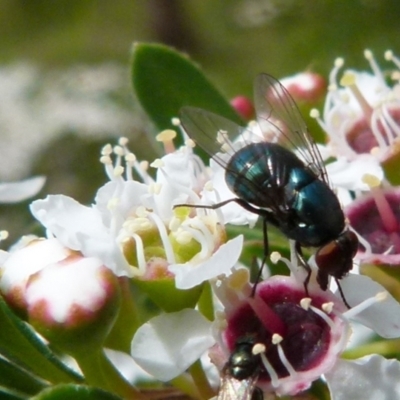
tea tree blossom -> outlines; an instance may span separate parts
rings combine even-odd
[[[91,207],[83,206],[67,196],[57,195],[48,196],[45,200],[38,200],[32,203],[31,208],[32,213],[46,228],[49,235],[54,236],[65,246],[73,250],[81,252],[85,257],[97,257],[118,276],[134,276],[144,279],[155,279],[175,276],[177,288],[187,289],[195,286],[219,274],[228,274],[240,255],[242,244],[241,236],[226,242],[225,232],[215,213],[195,212],[195,209],[181,208],[173,209],[176,204],[201,201],[199,192],[207,176],[207,172],[200,160],[193,153],[190,145],[168,154],[151,164],[157,171],[156,180],[147,172],[148,164],[138,162],[133,154],[127,149],[127,139],[121,139],[119,145],[114,148],[107,146],[103,149],[101,161],[104,165],[110,181],[98,190],[94,203]],[[171,132],[165,131],[159,137],[167,150],[172,144]],[[133,179],[134,172],[141,178],[142,183]],[[115,156],[114,165],[111,159]]]
[[[391,66],[394,70],[391,77],[394,81],[393,86],[387,85],[384,73],[379,66],[371,51],[365,50],[364,55],[370,65],[371,72],[359,72],[352,70],[346,70],[340,79],[338,79],[339,72],[344,64],[344,60],[340,58],[337,59],[329,77],[329,86],[322,117],[320,119],[317,110],[312,114],[319,122],[328,135],[330,140],[329,145],[337,156],[343,156],[350,160],[354,160],[361,154],[371,154],[380,161],[386,160],[394,155],[400,131],[399,124],[400,119],[398,78],[400,63],[391,51],[385,52],[385,58],[391,62]]]
[[[228,278],[215,281],[213,288],[224,308],[218,312],[212,328],[209,345],[216,341],[217,345],[210,347],[209,356],[221,372],[237,342],[250,337],[254,343],[253,354],[258,354],[260,367],[256,385],[266,393],[275,393],[279,395],[295,394],[307,389],[315,379],[323,376],[327,379],[333,399],[344,398],[335,393],[351,393],[356,384],[360,389],[370,373],[366,368],[366,376],[352,385],[337,379],[341,367],[354,366],[354,374],[361,374],[360,367],[364,362],[339,360],[351,336],[351,321],[358,321],[373,329],[380,335],[387,338],[398,337],[400,333],[400,306],[382,287],[365,276],[351,275],[342,281],[346,297],[353,307],[350,311],[346,308],[340,296],[329,291],[322,291],[314,280],[309,287],[309,297],[305,296],[303,282],[294,277],[273,276],[258,284],[255,297],[251,297],[252,288],[248,281],[247,269],[238,269]],[[194,315],[185,320],[181,312],[152,320],[147,327],[140,328],[132,341],[132,355],[140,365],[158,379],[166,380],[184,372],[195,359],[194,352],[187,352],[194,356],[186,358],[184,348],[193,346],[201,335],[197,330],[183,340],[173,340],[180,334],[174,321],[179,319],[183,332],[191,332]],[[375,358],[375,362],[379,364],[383,375],[388,366],[398,362]],[[204,347],[198,346],[198,358],[208,342],[205,335],[202,340]],[[384,390],[387,383],[382,375],[382,382],[375,390]],[[162,348],[155,350],[155,341],[162,343]],[[359,285],[365,286],[365,291],[356,290]]]

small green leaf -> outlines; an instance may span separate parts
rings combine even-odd
[[[61,385],[46,389],[36,396],[31,398],[31,400],[121,400],[121,398],[113,394],[100,389],[81,385]]]
[[[32,375],[28,372],[18,367],[17,365],[13,364],[6,359],[0,358],[0,387],[7,388],[7,387],[13,390],[17,390],[22,393],[33,395],[44,389],[47,386],[44,381],[42,381]]]
[[[142,106],[156,125],[161,130],[172,127],[171,118],[178,117],[178,112],[182,106],[193,106],[203,108],[232,120],[239,124],[244,123],[221,93],[212,85],[197,66],[185,55],[169,47],[157,44],[136,43],[133,47],[132,70],[132,82],[135,93]]]
[[[57,358],[44,343],[40,340],[32,329],[15,315],[9,308],[0,295],[0,347],[1,351],[6,357],[22,367],[32,371],[37,375],[51,382],[65,382],[78,381],[82,379],[77,373],[70,369]]]
[[[186,290],[180,290],[175,287],[175,281],[172,279],[162,279],[151,281],[145,281],[136,279],[134,282],[142,291],[146,293],[153,302],[165,312],[174,312],[179,311],[185,308],[194,308],[200,298],[202,291],[202,285]]]

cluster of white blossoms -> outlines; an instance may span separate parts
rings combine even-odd
[[[160,304],[160,314],[138,327],[131,338],[130,357],[154,379],[165,382],[181,377],[187,378],[189,369],[193,379],[184,380],[188,393],[201,393],[203,398],[216,393],[219,375],[224,375],[231,356],[240,340],[250,335],[258,362],[256,385],[266,393],[293,395],[309,388],[315,380],[322,377],[326,381],[333,399],[362,399],[395,398],[400,396],[400,385],[389,378],[400,371],[400,362],[373,354],[354,360],[340,359],[351,340],[353,322],[364,325],[383,338],[400,338],[400,305],[382,286],[365,276],[350,274],[341,280],[341,288],[351,309],[344,304],[342,293],[333,289],[321,290],[315,278],[315,262],[312,256],[309,262],[314,271],[306,292],[304,288],[304,272],[298,264],[272,253],[273,262],[281,261],[289,267],[290,276],[274,275],[259,283],[254,294],[248,271],[239,264],[244,242],[243,235],[228,240],[226,224],[254,226],[258,216],[231,202],[215,210],[192,207],[220,203],[233,197],[225,181],[223,168],[212,160],[208,168],[194,152],[195,144],[182,132],[185,144],[176,150],[173,143],[175,132],[168,130],[157,135],[167,154],[151,163],[139,161],[129,149],[127,139],[121,138],[117,146],[105,145],[100,159],[110,180],[98,190],[92,206],[82,205],[66,195],[51,195],[31,203],[32,214],[45,228],[47,237],[21,239],[18,245],[2,255],[0,290],[9,303],[49,340],[53,340],[66,351],[79,355],[82,343],[61,341],[50,331],[55,327],[68,331],[86,322],[92,332],[99,328],[98,321],[102,321],[102,334],[95,338],[93,346],[101,345],[115,324],[120,301],[120,279],[149,283],[172,281],[175,290],[183,292],[196,288],[201,288],[194,303],[178,307],[174,297],[178,292],[168,292],[165,308]],[[328,172],[338,186],[334,169],[351,168],[345,190],[355,192],[370,188],[361,178],[367,170],[382,181],[383,171],[378,162],[388,152],[389,138],[395,130],[393,124],[395,99],[385,87],[372,58],[368,56],[386,102],[371,96],[371,107],[378,107],[377,116],[372,118],[375,144],[363,158],[355,157],[356,151],[349,144],[344,154],[334,153],[338,160],[328,166]],[[352,82],[347,73],[343,89],[334,88],[339,61],[331,75],[330,90],[321,123],[331,137],[329,154],[339,149],[344,139],[333,139],[333,132],[345,133],[346,128],[365,117],[366,104],[358,97],[364,86],[354,73]],[[205,376],[199,380],[191,368],[196,363],[204,368]],[[357,94],[358,103],[350,99],[348,91]],[[383,150],[375,151],[383,136]],[[211,314],[205,311],[205,299]],[[203,358],[209,354],[212,364]]]

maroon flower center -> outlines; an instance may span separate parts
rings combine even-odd
[[[370,120],[367,117],[357,121],[347,133],[346,136],[348,144],[357,154],[368,153],[373,149],[383,144],[389,146],[393,140],[393,131],[388,134],[388,130],[391,131],[390,124],[389,124],[381,119],[377,120],[375,130],[372,129]],[[392,109],[387,111],[389,117],[396,126],[400,127],[400,109]],[[377,138],[378,134],[380,138],[379,142]],[[384,126],[384,122],[386,126],[386,130]]]
[[[389,254],[400,254],[400,234],[398,221],[400,221],[400,193],[393,192],[391,193],[385,193],[384,196],[396,221],[396,224],[390,224],[395,228],[389,229],[387,224],[385,224],[383,219],[385,215],[382,210],[378,210],[375,200],[372,197],[353,207],[350,208],[346,214],[351,224],[358,233],[370,243],[372,249],[372,253],[377,254],[382,254],[391,249]]]
[[[286,328],[280,345],[287,359],[296,371],[305,371],[317,366],[326,354],[331,340],[330,327],[320,316],[310,309],[301,308],[300,302],[304,297],[304,291],[289,289],[284,285],[276,285],[272,287],[263,287],[257,294],[277,316]],[[238,338],[253,336],[256,343],[263,343],[266,347],[266,357],[280,379],[290,374],[282,361],[276,345],[272,344],[272,335],[282,327],[277,325],[275,332],[273,326],[265,327],[255,314],[250,305],[246,303],[228,318],[228,328],[226,332],[227,345],[232,351]],[[261,367],[259,380],[270,381],[270,377],[264,367]],[[314,298],[312,303],[315,307],[319,307],[324,303],[323,299]]]

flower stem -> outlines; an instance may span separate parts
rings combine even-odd
[[[203,289],[202,293],[198,302],[198,308],[201,314],[210,321],[214,321],[214,309],[212,296],[212,292],[210,284],[207,282],[203,284]]]
[[[215,393],[211,387],[202,367],[200,360],[198,360],[190,367],[189,371],[199,392],[201,399],[209,399],[215,396]]]
[[[98,351],[89,351],[85,354],[79,353],[75,357],[85,377],[86,382],[90,385],[101,388],[116,394],[126,399],[133,400],[142,400],[147,399],[138,390],[133,387],[123,378],[119,372],[106,357],[103,350],[99,349]]]

